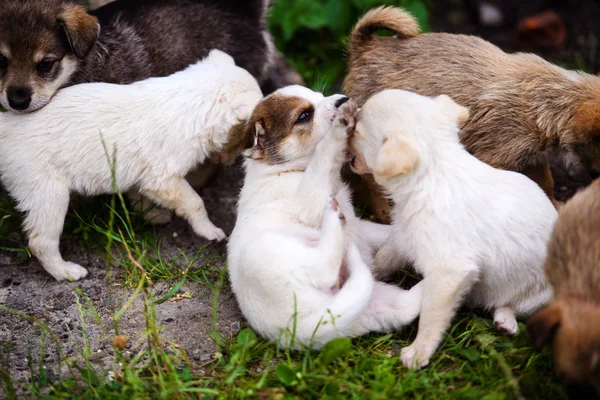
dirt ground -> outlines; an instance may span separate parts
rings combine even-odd
[[[65,259],[79,263],[89,269],[88,277],[77,283],[58,283],[51,279],[33,257],[24,265],[13,265],[13,255],[0,251],[0,305],[28,314],[46,324],[57,337],[64,352],[69,358],[78,354],[82,335],[79,311],[75,301],[75,288],[79,288],[89,298],[104,323],[100,325],[90,318],[85,319],[95,363],[99,366],[108,367],[112,361],[112,323],[113,307],[118,310],[132,294],[133,290],[125,289],[121,284],[122,269],[113,268],[111,280],[107,282],[104,260],[90,252],[80,244],[70,239],[67,233],[63,239],[63,255]],[[179,292],[191,294],[191,298],[185,298],[177,302],[167,301],[156,306],[157,322],[163,327],[162,336],[182,346],[197,364],[205,363],[214,356],[216,348],[209,336],[212,325],[212,292],[208,286],[188,281]],[[15,382],[23,382],[29,378],[28,355],[30,351],[37,360],[40,351],[41,329],[20,317],[0,312],[0,367],[6,370]],[[240,167],[231,167],[220,170],[210,185],[200,191],[212,220],[229,234],[234,227],[236,198],[241,186],[242,172]],[[185,221],[176,218],[172,223],[157,229],[164,250],[176,255],[179,249],[192,258],[207,241],[196,237]],[[226,287],[219,295],[218,324],[221,333],[229,337],[239,331],[242,318],[232,293]],[[142,299],[138,297],[119,323],[119,334],[129,335],[131,345],[139,342],[146,327]],[[225,254],[225,244],[210,244],[201,256],[217,256]],[[169,283],[159,282],[151,288],[157,298],[165,295],[171,287]],[[45,362],[50,367],[57,364],[56,346],[49,344]],[[225,260],[221,258],[210,262],[221,267]],[[49,370],[50,377],[59,371]]]

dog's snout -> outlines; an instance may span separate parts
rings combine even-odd
[[[345,103],[351,99],[348,97],[343,97],[339,99],[338,99],[335,104],[335,107],[338,108]]]
[[[28,88],[19,87],[15,88],[8,88],[7,93],[8,102],[11,108],[22,111],[27,109],[31,103],[32,95],[32,91]]]

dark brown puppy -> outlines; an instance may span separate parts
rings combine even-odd
[[[531,317],[527,323],[529,331],[535,345],[539,347],[548,342],[551,344],[557,372],[571,382],[600,384],[600,180],[597,180],[586,189],[576,194],[564,207],[561,211],[549,244],[548,256],[545,267],[547,275],[555,290],[555,301]]]
[[[275,51],[266,26],[265,15],[269,6],[269,0],[254,0],[243,2],[232,0],[124,0],[113,2],[90,13],[82,6],[68,0],[20,0],[0,2],[0,103],[10,111],[31,112],[46,105],[58,89],[74,84],[88,82],[130,83],[152,77],[165,76],[180,70],[206,56],[211,49],[217,48],[231,54],[238,64],[252,73],[267,92],[289,83],[298,83],[299,78]]]
[[[376,8],[367,13],[355,27],[348,44],[349,72],[344,84],[347,94],[361,104],[374,94],[384,89],[395,88],[413,91],[426,96],[448,95],[471,110],[471,116],[461,132],[461,140],[468,150],[483,161],[495,167],[524,173],[536,180],[549,195],[553,195],[553,184],[546,155],[549,150],[561,150],[570,175],[579,175],[584,173],[596,176],[600,171],[600,78],[592,75],[565,70],[531,54],[508,54],[488,42],[472,36],[437,33],[419,34],[419,26],[413,17],[400,8]],[[373,35],[382,28],[396,32],[397,37],[381,37]]]

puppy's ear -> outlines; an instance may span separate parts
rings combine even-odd
[[[536,348],[540,348],[552,339],[563,318],[563,308],[560,303],[556,303],[556,302],[540,310],[527,321],[527,329],[532,340],[533,344]]]
[[[65,35],[72,51],[78,58],[83,58],[88,54],[98,37],[99,33],[99,26],[97,18],[89,14],[83,6],[67,3],[62,6],[62,9],[57,19],[60,27]]]
[[[391,177],[408,173],[414,169],[418,160],[417,150],[409,143],[393,136],[384,140],[384,143],[380,150],[376,160],[375,171],[375,175],[382,177]]]
[[[255,122],[253,129],[251,126],[250,129],[251,133],[253,133],[253,145],[242,153],[243,156],[255,160],[264,158],[265,146],[265,140],[266,132],[264,128],[260,122]]]
[[[447,95],[441,95],[435,98],[435,100],[441,107],[444,113],[455,122],[459,128],[463,127],[469,118],[469,110],[465,107],[459,105],[455,102]]]

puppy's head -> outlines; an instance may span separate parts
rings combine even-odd
[[[466,122],[469,116],[468,110],[452,101],[449,97],[444,95],[432,99],[411,92],[400,90],[386,90],[370,98],[360,111],[355,132],[349,143],[350,150],[355,157],[351,165],[355,172],[361,174],[372,173],[377,179],[389,179],[411,173],[421,164],[425,163],[431,146],[444,141],[458,142],[458,128]]]
[[[579,76],[578,87],[579,91],[570,100],[574,106],[574,112],[561,135],[561,152],[567,172],[571,178],[592,180],[600,176],[600,77],[591,76]]]
[[[305,168],[315,150],[317,145],[330,131],[337,114],[337,109],[348,99],[342,95],[335,95],[328,97],[304,87],[294,85],[283,88],[264,98],[256,107],[246,125],[245,137],[248,138],[248,148],[243,154],[247,157],[271,165],[287,165],[291,168]]]
[[[99,27],[97,19],[86,12],[85,8],[67,1],[53,0],[0,1],[0,104],[9,111],[22,112],[30,112],[45,107],[57,90],[66,84],[77,69],[79,60],[86,56],[97,39]]]
[[[540,347],[547,343],[551,346],[557,373],[568,383],[593,384],[600,382],[600,307],[575,299],[567,301],[558,301],[537,312],[527,323],[528,330],[535,346]]]

